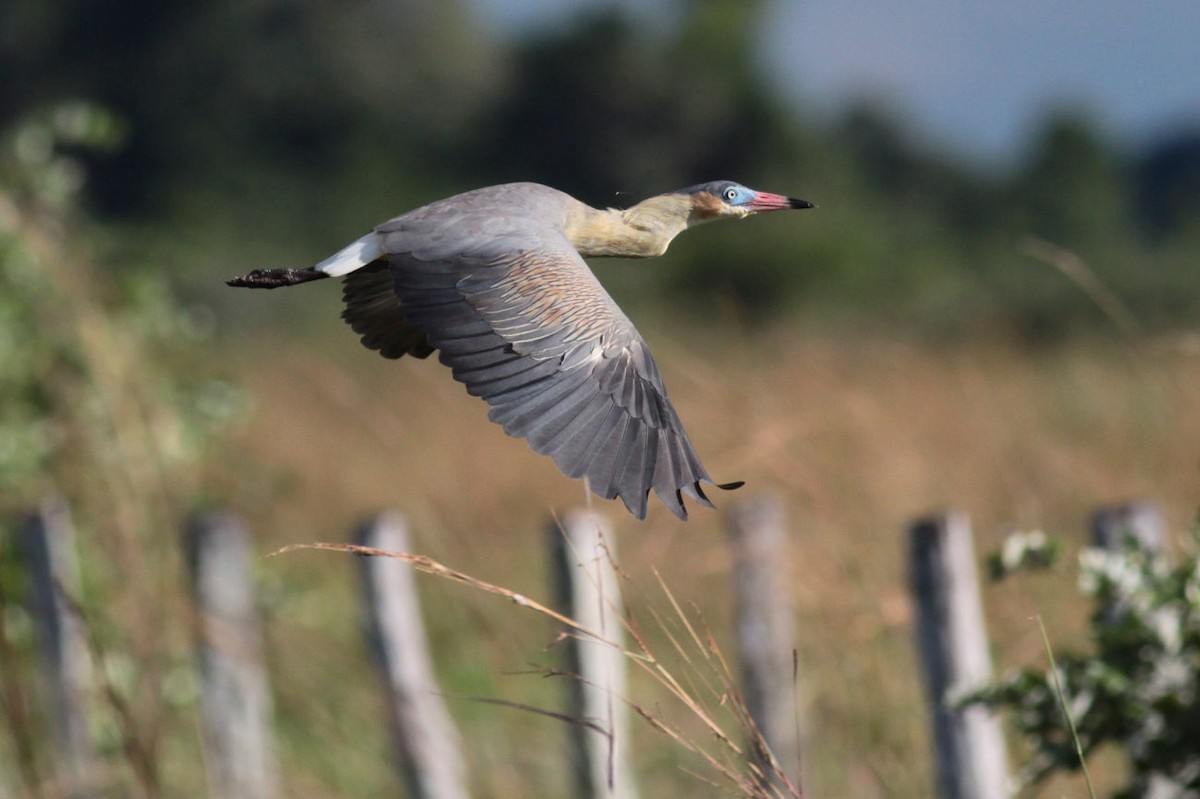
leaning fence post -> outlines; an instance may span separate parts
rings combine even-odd
[[[563,514],[560,525],[551,524],[548,532],[557,580],[558,602],[569,616],[604,639],[600,641],[576,632],[568,641],[567,670],[580,678],[569,682],[568,715],[602,728],[605,732],[581,725],[571,726],[572,759],[577,782],[576,796],[586,799],[635,799],[637,792],[629,763],[629,734],[624,647],[623,610],[615,568],[615,540],[608,522],[598,515],[577,509]]]
[[[389,719],[397,755],[396,766],[413,799],[460,799],[467,796],[466,772],[457,731],[440,697],[422,621],[413,572],[409,565],[388,557],[365,557],[361,559],[368,646],[387,684],[389,695]],[[366,522],[356,530],[355,544],[396,553],[409,552],[407,526],[400,513],[388,512]]]
[[[952,705],[958,695],[989,683],[992,673],[984,622],[970,523],[966,514],[956,512],[915,522],[911,529],[911,581],[916,600],[916,630],[932,711],[939,782],[943,799],[999,799],[1010,795],[1006,748],[999,721],[989,708],[976,704],[957,709]]]
[[[37,629],[41,661],[48,680],[53,727],[59,754],[57,775],[65,784],[64,795],[74,798],[89,795],[89,776],[96,764],[96,754],[87,729],[86,706],[92,680],[92,666],[81,618],[69,606],[68,597],[78,597],[79,568],[69,508],[63,498],[53,497],[46,500],[24,520],[21,542],[31,578],[30,611]]]
[[[262,640],[250,566],[250,546],[247,532],[241,522],[230,513],[208,513],[192,518],[185,532],[185,544],[196,614],[196,627],[206,767],[211,795],[220,799],[269,799],[277,794],[278,775],[271,734],[272,701],[262,655]]]
[[[730,509],[728,530],[733,550],[733,585],[735,597],[735,620],[742,673],[742,689],[748,712],[771,751],[765,752],[755,746],[756,760],[768,779],[772,773],[771,756],[785,778],[800,784],[801,722],[798,716],[796,643],[790,573],[790,558],[783,500],[776,495],[738,503]]]

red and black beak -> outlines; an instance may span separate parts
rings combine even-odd
[[[756,192],[754,199],[742,206],[753,212],[790,209],[808,209],[818,207],[813,203],[805,200],[763,192]]]

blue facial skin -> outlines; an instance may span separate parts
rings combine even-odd
[[[733,181],[714,181],[709,183],[701,184],[684,189],[681,193],[686,194],[695,194],[701,192],[706,192],[720,199],[728,205],[738,206],[751,202],[757,196],[755,192]]]

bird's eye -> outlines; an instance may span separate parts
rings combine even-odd
[[[729,187],[724,191],[723,195],[726,200],[731,202],[737,198],[739,194],[738,190],[733,187]]]

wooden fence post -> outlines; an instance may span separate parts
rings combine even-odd
[[[272,700],[263,660],[261,633],[250,566],[250,545],[245,527],[230,513],[209,513],[192,518],[185,532],[185,546],[196,612],[198,656],[206,767],[211,795],[220,799],[269,799],[277,794],[278,774],[271,735]]]
[[[73,799],[91,795],[91,773],[97,764],[95,751],[87,729],[86,706],[92,683],[92,664],[81,619],[69,606],[64,593],[78,599],[79,577],[77,553],[69,509],[64,499],[53,497],[45,500],[38,509],[27,516],[23,525],[21,543],[31,576],[30,609],[37,631],[41,660],[49,687],[52,722],[57,747],[56,776],[64,785],[63,794]]]
[[[970,523],[965,513],[954,512],[916,522],[911,528],[911,581],[916,600],[916,630],[932,711],[939,782],[943,799],[1002,799],[1010,794],[1006,748],[999,722],[991,710],[979,704],[957,709],[951,705],[957,696],[991,682],[992,670],[986,637]]]
[[[1166,554],[1166,527],[1161,511],[1155,504],[1145,501],[1101,507],[1093,514],[1091,524],[1092,546],[1111,551],[1121,551],[1125,535],[1131,535],[1142,547],[1151,552]]]
[[[368,646],[388,686],[390,719],[398,770],[413,799],[461,799],[467,796],[466,773],[458,733],[441,698],[428,649],[412,569],[407,563],[386,557],[366,557],[361,559]],[[409,552],[407,526],[401,514],[391,511],[361,524],[355,535],[355,543],[392,552]]]
[[[636,799],[637,791],[628,760],[629,734],[623,628],[620,590],[613,564],[615,560],[615,540],[609,525],[600,515],[574,509],[561,516],[561,529],[553,523],[548,530],[556,577],[559,604],[571,618],[607,639],[601,642],[575,633],[568,641],[567,670],[580,678],[569,682],[568,715],[595,724],[607,731],[607,735],[581,725],[571,726],[572,760],[580,799]]]
[[[796,786],[800,786],[801,728],[797,699],[798,683],[794,615],[790,571],[790,558],[783,500],[776,495],[738,503],[730,509],[728,530],[733,550],[733,585],[735,597],[735,621],[742,674],[742,692],[751,716],[770,749],[769,753],[755,749],[759,766],[768,778],[773,770],[769,761],[772,754],[780,770]]]

